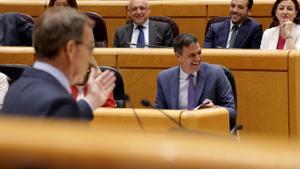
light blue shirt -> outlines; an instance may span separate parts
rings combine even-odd
[[[66,76],[59,70],[53,66],[45,62],[40,61],[37,61],[33,64],[33,68],[41,70],[46,72],[52,75],[71,95],[71,91],[69,82]]]

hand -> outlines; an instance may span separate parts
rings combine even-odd
[[[210,108],[214,107],[214,103],[209,99],[206,99],[202,102],[203,106],[201,107],[206,108]]]
[[[293,36],[292,35],[292,30],[293,22],[289,21],[285,21],[287,22],[283,22],[280,26],[281,35],[285,38]]]
[[[100,74],[93,68],[91,68],[91,70],[87,84],[88,88],[88,93],[86,97],[86,99],[90,101],[94,109],[100,107],[105,104],[106,101],[110,94],[113,90],[115,86],[115,83],[116,77],[115,77],[113,72],[107,70]]]

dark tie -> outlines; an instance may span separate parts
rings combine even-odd
[[[145,47],[145,43],[144,32],[143,33],[144,26],[140,25],[138,26],[137,27],[138,31],[139,30],[138,40],[137,38],[137,43],[136,47],[139,48],[144,48]]]
[[[189,82],[188,87],[188,110],[191,110],[196,107],[196,98],[195,93],[196,95],[195,87],[193,81],[194,76],[193,74],[189,74],[188,78]]]
[[[234,25],[232,28],[232,31],[230,39],[230,43],[229,48],[233,48],[234,46],[235,41],[237,33],[238,27],[238,25]]]

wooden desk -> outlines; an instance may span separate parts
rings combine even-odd
[[[300,168],[299,158],[300,154],[299,145],[290,145],[276,137],[265,140],[260,140],[253,138],[238,142],[234,138],[218,136],[210,137],[206,135],[194,135],[180,132],[164,133],[151,133],[131,132],[127,130],[116,131],[108,130],[92,129],[79,123],[62,121],[50,121],[29,119],[25,120],[18,119],[10,119],[1,117],[0,122],[0,168],[70,168],[78,169],[99,168],[122,169],[142,168],[163,169],[197,169],[201,168],[208,169],[258,168],[271,169],[283,169]]]
[[[227,109],[223,108],[219,108],[203,109],[195,111],[169,110],[161,110],[161,111],[154,109],[141,109],[121,108],[98,108],[94,113],[94,119],[91,123],[91,125],[96,127],[107,126],[112,126],[116,129],[128,129],[142,131],[167,131],[180,127],[170,119],[166,117],[163,113],[164,112],[169,115],[175,120],[182,126],[188,130],[200,131],[201,132],[218,134],[227,135],[229,134],[229,115]],[[139,118],[141,122],[141,127],[139,124],[137,118]]]
[[[39,16],[45,11],[46,7],[46,0],[27,0],[23,1],[19,0],[0,0],[0,11],[1,13],[6,12],[19,12],[28,14],[34,17],[38,17]]]
[[[238,50],[202,49],[203,60],[210,63],[221,64],[231,69],[235,77],[237,87],[238,99],[238,122],[244,125],[243,133],[254,133],[262,136],[266,134],[271,134],[282,135],[286,137],[300,137],[300,119],[299,121],[300,110],[297,105],[300,93],[298,88],[299,84],[299,61],[300,54],[296,51],[272,51],[250,50]],[[153,101],[155,100],[156,90],[156,77],[159,71],[177,65],[177,60],[173,53],[172,49],[129,49],[99,48],[94,51],[95,57],[100,65],[107,65],[116,66],[119,70],[123,77],[126,91],[130,96],[134,107],[141,108],[140,100],[144,98]],[[28,47],[0,47],[0,63],[9,63],[32,64],[33,60],[33,49]]]

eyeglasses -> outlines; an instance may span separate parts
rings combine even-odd
[[[95,49],[95,43],[94,42],[88,43],[84,43],[81,41],[76,41],[76,44],[82,45],[87,47],[87,48],[92,54],[94,47]]]

